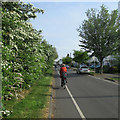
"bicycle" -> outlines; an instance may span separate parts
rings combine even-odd
[[[66,78],[62,77],[61,80],[61,87],[63,87],[65,89],[67,81]]]

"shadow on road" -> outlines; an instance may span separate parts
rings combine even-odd
[[[104,96],[106,95],[102,95],[100,96],[73,96],[73,98],[78,99],[76,98],[83,99],[87,99],[85,98],[89,99],[100,98],[111,98],[120,97],[120,96],[116,95],[110,95]],[[71,97],[61,96],[63,97],[57,97],[53,96],[50,94],[40,94],[40,96],[50,96],[54,99],[71,99]],[[50,87],[54,90],[60,90],[63,89],[59,86],[55,86],[47,84],[41,84],[40,86],[46,87]]]
[[[82,77],[87,75],[89,74],[82,74],[72,73],[68,73],[67,77],[69,78],[76,77]]]
[[[67,73],[67,77],[69,78],[74,77],[82,77],[87,75],[89,75],[84,73],[78,74],[74,71],[70,71],[70,69]],[[53,77],[56,78],[60,78],[60,76],[57,72],[56,75],[55,73]]]
[[[77,98],[81,99],[85,99],[85,98],[89,99],[100,98],[111,98],[120,97],[120,96],[116,95],[109,95],[107,96],[74,96],[72,97],[77,99]],[[71,99],[71,97],[65,97],[67,96],[63,97],[65,96],[61,97],[54,97],[54,99]]]

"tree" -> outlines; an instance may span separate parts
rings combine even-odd
[[[78,64],[85,63],[86,63],[89,58],[87,51],[83,52],[85,51],[78,51],[74,50],[74,54],[73,52],[74,58],[73,59],[74,61],[80,63]]]
[[[102,74],[102,69],[103,67],[102,62],[103,64],[103,59],[107,56],[112,54],[117,48],[115,47],[117,42],[118,42],[118,25],[117,23],[118,19],[117,15],[118,11],[117,10],[113,10],[110,15],[109,11],[105,7],[103,4],[100,11],[96,11],[95,9],[91,9],[86,12],[86,13],[88,20],[84,20],[81,26],[77,29],[79,33],[79,35],[82,39],[81,38],[79,47],[80,46],[84,49],[88,51],[93,53],[93,55],[97,57],[100,63],[101,67],[100,73],[101,72]]]
[[[2,16],[2,46],[2,65],[1,63],[2,69],[2,99],[5,100],[9,100],[15,97],[16,99],[21,96],[17,96],[17,93],[21,91],[22,89],[29,88],[29,86],[32,86],[34,81],[41,80],[41,78],[45,73],[46,69],[48,70],[52,65],[57,56],[57,54],[56,49],[49,44],[43,40],[43,36],[42,35],[41,30],[37,30],[33,28],[32,24],[28,22],[30,18],[35,18],[36,16],[36,12],[43,13],[43,10],[36,8],[34,8],[31,4],[27,4],[20,2],[2,2],[2,10],[0,9]]]
[[[67,56],[63,58],[62,59],[63,63],[66,64],[70,64],[72,62],[72,58],[68,56]]]
[[[55,47],[51,47],[53,46],[46,42],[48,41],[44,40],[43,40],[41,44],[44,49],[45,60],[48,67],[47,68],[51,67],[51,66],[56,58],[58,58],[58,55]],[[46,68],[46,70],[47,70],[47,69]]]

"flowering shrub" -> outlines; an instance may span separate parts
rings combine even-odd
[[[32,27],[32,25],[27,21],[31,18],[35,18],[36,17],[35,13],[37,12],[41,13],[45,12],[41,9],[35,8],[30,4],[25,4],[21,2],[3,2],[2,5],[2,12],[1,10],[2,16],[2,67],[2,100],[10,100],[13,98],[17,99],[21,97],[20,92],[24,89],[28,89],[32,86],[34,81],[36,80],[40,80],[40,78],[44,75],[46,70],[52,66],[53,62],[57,57],[57,53],[55,48],[50,45],[46,40],[43,40],[42,31],[38,31]],[[4,110],[2,113],[7,116],[11,113],[7,110]]]

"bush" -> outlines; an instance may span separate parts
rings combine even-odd
[[[120,63],[118,63],[117,67],[118,69],[119,74],[120,72]]]
[[[95,72],[98,73],[100,73],[100,68],[95,68]]]
[[[110,69],[110,73],[117,73],[118,71],[118,70],[117,66],[114,66],[110,67],[109,71]]]
[[[110,73],[110,67],[108,65],[104,65],[106,66],[103,66],[103,72],[106,73]]]
[[[2,94],[2,99],[4,100],[8,100],[12,98],[11,95],[15,96],[21,91],[24,89],[29,89],[30,86],[32,86],[33,82],[41,79],[41,78],[46,72],[46,70],[50,68],[57,57],[57,53],[56,48],[51,45],[45,40],[43,38],[41,31],[36,31],[38,30],[34,29],[31,23],[29,23],[30,18],[35,18],[35,16],[32,17],[30,14],[34,14],[37,12],[43,12],[39,9],[33,7],[29,4],[18,2],[14,3],[4,2],[3,1],[2,6],[3,9],[0,9],[0,11],[2,14],[2,43]],[[21,10],[22,14],[19,12]]]
[[[110,67],[106,65],[107,66],[103,66],[103,72],[106,73],[117,73],[118,72],[118,68],[119,67],[115,66]]]

